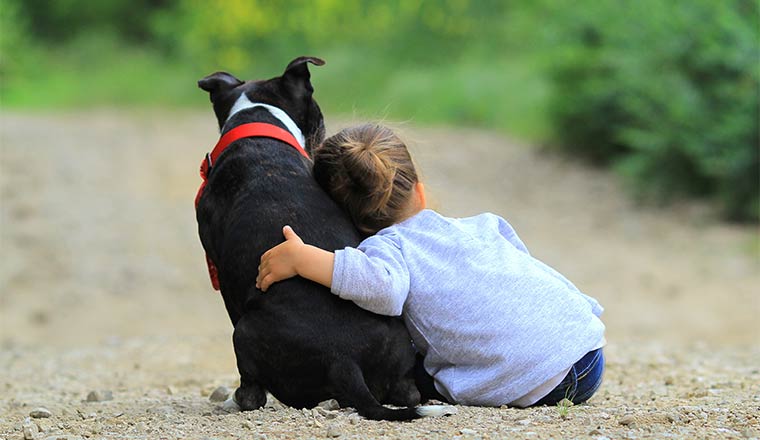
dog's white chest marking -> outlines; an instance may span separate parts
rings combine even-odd
[[[242,93],[233,106],[225,123],[229,121],[232,116],[243,110],[255,107],[262,107],[266,109],[276,118],[281,121],[296,139],[299,143],[301,147],[305,147],[305,140],[301,131],[295,122],[289,116],[286,112],[279,108],[268,104],[251,102],[245,93]]]

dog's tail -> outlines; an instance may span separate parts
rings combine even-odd
[[[356,408],[359,414],[369,419],[374,420],[405,421],[425,417],[432,417],[456,414],[456,407],[445,405],[428,405],[416,407],[410,407],[395,409],[388,408],[378,404],[368,408]]]
[[[334,389],[338,390],[338,400],[341,406],[350,406],[355,408],[359,414],[368,419],[374,420],[405,421],[425,417],[449,415],[456,413],[456,407],[444,405],[432,405],[394,409],[385,407],[379,403],[369,390],[359,367],[353,361],[340,364],[331,367],[330,378]]]

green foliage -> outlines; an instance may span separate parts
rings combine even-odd
[[[641,198],[665,201],[679,195],[716,196],[728,218],[757,221],[760,214],[758,203],[760,197],[758,103],[760,50],[758,44],[758,1],[714,1],[666,2],[651,1],[603,3],[608,9],[592,15],[579,12],[569,33],[573,45],[552,71],[556,88],[551,104],[551,115],[558,141],[569,151],[601,163],[610,163],[626,177]]]
[[[3,106],[40,108],[104,105],[207,106],[207,97],[196,89],[195,81],[208,73],[224,69],[244,79],[276,76],[292,57],[311,54],[325,59],[328,66],[312,69],[317,97],[327,113],[354,114],[361,118],[394,118],[412,122],[465,124],[496,128],[537,142],[552,137],[569,153],[617,169],[641,198],[664,201],[683,195],[717,197],[729,218],[758,220],[758,0],[578,0],[569,3],[552,0],[355,0],[113,0],[101,3],[84,0],[0,0],[0,102]]]

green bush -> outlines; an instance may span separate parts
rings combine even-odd
[[[760,214],[760,184],[758,150],[760,146],[758,100],[760,50],[758,46],[758,4],[757,0],[666,2],[652,0],[635,2],[605,2],[591,14],[579,11],[564,35],[573,43],[572,50],[565,52],[552,70],[554,88],[549,110],[559,144],[567,151],[603,164],[610,164],[629,180],[636,194],[647,200],[666,201],[681,195],[716,197],[728,219],[757,221]]]

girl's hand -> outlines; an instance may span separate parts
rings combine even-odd
[[[285,226],[282,231],[286,241],[272,248],[263,254],[258,270],[258,275],[256,279],[256,287],[265,292],[275,282],[290,278],[299,274],[298,269],[299,261],[306,249],[306,246],[299,236],[294,232],[290,226]]]

